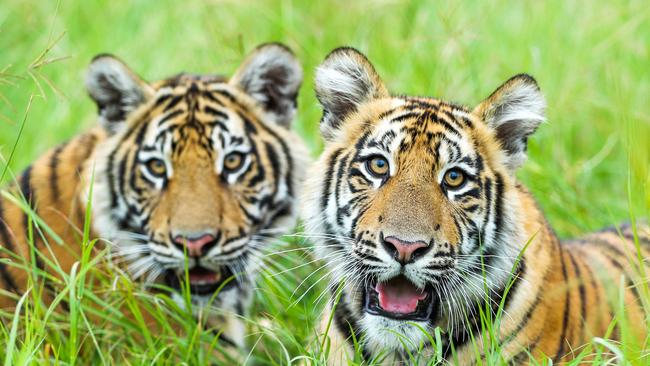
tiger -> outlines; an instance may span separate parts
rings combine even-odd
[[[306,236],[312,238],[316,258],[323,259],[329,271],[329,303],[323,311],[319,336],[327,337],[318,342],[330,365],[365,362],[372,364],[428,364],[434,360],[461,365],[485,364],[490,349],[498,349],[499,363],[524,364],[549,358],[556,364],[570,360],[594,337],[620,338],[617,328],[607,331],[617,311],[607,284],[618,285],[624,276],[622,288],[625,312],[642,342],[648,334],[642,295],[648,279],[640,275],[650,270],[647,260],[635,261],[650,256],[650,231],[647,225],[628,224],[587,235],[579,239],[560,241],[529,191],[514,176],[527,158],[527,140],[545,120],[546,102],[535,79],[527,74],[514,75],[473,109],[432,97],[392,96],[369,60],[356,49],[344,47],[333,50],[315,70],[315,91],[323,111],[319,129],[324,142],[323,152],[309,169],[301,202],[301,215]]]
[[[92,60],[87,70],[85,87],[98,109],[97,125],[44,154],[22,172],[0,201],[0,241],[3,247],[0,268],[0,283],[5,292],[21,296],[26,290],[28,271],[15,264],[21,258],[49,276],[41,276],[50,301],[56,296],[56,271],[47,264],[56,262],[62,271],[69,272],[82,255],[80,242],[86,215],[90,223],[90,237],[100,239],[96,247],[104,246],[121,259],[130,277],[148,284],[161,284],[169,289],[170,297],[180,305],[185,304],[182,289],[189,289],[194,313],[208,306],[219,310],[212,321],[220,334],[220,342],[240,350],[244,347],[245,326],[243,318],[249,310],[254,293],[254,283],[261,266],[263,245],[291,228],[297,220],[297,198],[306,169],[307,146],[292,129],[297,107],[297,99],[303,76],[302,66],[288,47],[278,43],[267,43],[259,46],[249,54],[231,77],[183,73],[152,83],[146,82],[115,56],[103,53]],[[15,306],[16,296],[1,296],[0,308]],[[29,242],[39,252],[32,262]],[[64,245],[55,244],[54,235],[59,237]],[[33,231],[33,242],[29,240],[28,231]],[[19,204],[24,197],[27,209]]]

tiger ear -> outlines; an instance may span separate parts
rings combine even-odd
[[[89,65],[86,77],[86,87],[88,92],[97,105],[100,124],[110,132],[115,132],[123,125],[129,114],[139,106],[147,101],[154,93],[153,89],[126,66],[123,62],[111,55],[102,54],[95,57]]]
[[[473,113],[483,120],[494,132],[506,156],[506,164],[513,172],[526,161],[527,140],[529,136],[535,132],[538,127],[545,119],[546,102],[534,78],[525,74],[520,74],[511,78],[498,88],[474,109]]]
[[[240,88],[258,102],[261,107],[273,118],[275,122],[285,127],[290,126],[296,112],[298,91],[302,83],[303,77],[302,67],[290,49],[280,43],[269,43],[258,46],[246,59],[230,80],[230,84]]]
[[[334,50],[330,53],[316,70],[315,81],[315,88],[317,97],[323,108],[323,115],[320,128],[322,136],[326,139],[331,139],[346,116],[355,111],[362,104],[371,100],[390,96],[383,82],[368,59],[361,53],[355,49],[347,47],[342,47]]]

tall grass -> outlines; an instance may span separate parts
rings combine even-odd
[[[99,52],[111,52],[121,57],[146,79],[153,80],[183,71],[230,74],[253,46],[266,41],[283,41],[293,49],[305,67],[305,83],[300,95],[298,117],[294,126],[317,154],[321,148],[317,125],[320,114],[312,89],[313,69],[333,47],[351,44],[367,54],[394,93],[438,96],[472,106],[514,73],[525,72],[535,76],[548,100],[548,121],[530,141],[529,161],[518,175],[537,198],[550,221],[562,237],[572,236],[618,222],[650,216],[650,67],[650,10],[645,1],[448,2],[263,1],[259,2],[222,1],[180,2],[168,0],[131,2],[4,0],[0,9],[0,168],[3,184],[44,151],[95,124],[95,110],[83,88],[83,74],[90,59]],[[61,291],[53,305],[42,301],[45,289],[35,286],[21,298],[19,316],[4,313],[0,333],[0,357],[6,365],[31,364],[209,364],[211,347],[220,348],[216,335],[164,296],[142,290],[115,267],[101,261],[102,255],[86,255],[72,273],[61,273]],[[269,247],[249,323],[252,353],[244,357],[253,364],[282,365],[303,359],[323,361],[316,329],[325,301],[325,269],[308,255],[309,242],[296,235]],[[615,354],[618,362],[631,354],[626,346],[597,338],[580,353],[595,354],[602,365]],[[154,315],[161,327],[150,330],[137,314],[142,311]],[[30,215],[34,237],[47,227]],[[94,242],[87,236],[81,241],[89,254]],[[127,318],[120,309],[129,309],[137,315]],[[625,362],[640,364],[647,362],[628,357]],[[64,299],[71,312],[59,310]],[[180,337],[171,323],[185,330]],[[492,363],[500,364],[496,349]]]

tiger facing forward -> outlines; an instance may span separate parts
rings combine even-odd
[[[532,358],[565,361],[572,357],[572,351],[596,336],[605,336],[615,311],[606,290],[608,283],[618,284],[622,275],[626,278],[624,297],[626,313],[642,339],[646,333],[638,276],[627,256],[638,257],[631,226],[624,226],[621,233],[608,229],[575,241],[560,242],[527,190],[515,179],[515,172],[526,160],[526,141],[544,119],[545,102],[533,77],[517,74],[472,110],[429,97],[391,96],[369,61],[355,49],[341,48],[333,51],[316,70],[315,89],[323,110],[320,129],[325,141],[324,151],[307,176],[303,212],[307,234],[314,238],[317,256],[327,262],[331,275],[331,300],[322,322],[322,332],[329,331],[329,364],[344,364],[360,353],[367,362],[399,363],[428,363],[434,355],[435,328],[440,326],[442,357],[453,364],[472,365],[485,357],[490,346],[499,343],[501,362],[524,364]],[[649,257],[650,237],[647,226],[638,228],[641,257]],[[486,320],[493,333],[483,332]],[[618,337],[616,328],[609,337]]]
[[[218,310],[215,321],[225,343],[239,347],[243,346],[244,326],[241,319],[252,300],[253,284],[259,261],[260,242],[294,225],[296,213],[295,198],[304,174],[305,146],[290,128],[296,109],[297,94],[302,81],[302,68],[289,49],[279,44],[264,44],[253,51],[231,78],[183,74],[151,84],[144,82],[123,63],[110,55],[97,55],[88,68],[86,86],[99,111],[99,126],[48,152],[23,172],[13,189],[17,196],[22,195],[45,224],[64,241],[65,245],[43,245],[49,234],[41,237],[35,229],[33,244],[41,253],[34,257],[36,266],[56,277],[56,272],[45,264],[55,262],[67,273],[80,257],[79,233],[87,214],[91,216],[92,236],[110,244],[118,255],[122,255],[133,277],[164,284],[174,289],[189,288],[193,303],[199,308],[209,303]],[[7,198],[0,201],[0,240],[3,247],[21,257],[30,258],[27,230],[30,221],[25,211]],[[2,263],[0,269],[0,280],[4,289],[20,295],[25,291],[28,274],[18,266]],[[0,298],[1,307],[12,306],[14,300],[8,296]],[[92,191],[92,213],[85,212],[87,198]],[[53,282],[45,280],[51,296],[56,295]],[[182,303],[181,291],[173,291],[171,296]],[[210,299],[223,284],[217,299]]]

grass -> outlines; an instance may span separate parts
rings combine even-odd
[[[394,93],[438,96],[472,106],[514,73],[527,72],[537,78],[548,102],[548,121],[529,142],[529,161],[518,176],[529,187],[561,237],[572,236],[634,218],[650,216],[650,67],[650,10],[645,1],[573,2],[554,0],[539,2],[432,2],[273,1],[255,2],[225,1],[179,2],[168,0],[127,2],[5,0],[0,10],[0,169],[4,183],[43,152],[94,124],[95,110],[83,87],[83,73],[92,56],[103,51],[117,54],[149,81],[179,72],[232,73],[246,52],[261,42],[282,41],[293,49],[305,67],[305,82],[300,95],[296,128],[317,154],[321,147],[317,124],[321,114],[312,90],[313,69],[333,47],[353,45],[367,54]],[[88,257],[66,279],[61,297],[72,304],[70,316],[39,302],[42,289],[35,287],[22,299],[22,317],[8,317],[0,331],[0,355],[5,364],[149,364],[168,363],[207,364],[209,355],[202,345],[214,344],[214,337],[168,300],[141,291],[113,269],[99,270]],[[324,300],[318,298],[326,280],[318,281],[323,270],[301,282],[321,265],[304,259],[302,240],[293,240],[286,254],[270,257],[274,263],[260,281],[251,320],[250,345],[255,345],[249,361],[258,364],[286,364],[302,355],[321,359],[312,340]],[[120,305],[138,313],[138,303],[160,319],[163,329],[155,332],[113,311]],[[596,340],[592,352],[618,351],[620,347],[606,340]],[[172,320],[182,324],[187,334],[178,338],[168,325]],[[93,288],[82,286],[83,277],[97,278]],[[99,303],[106,311],[92,310]],[[294,268],[279,275],[280,268]]]

